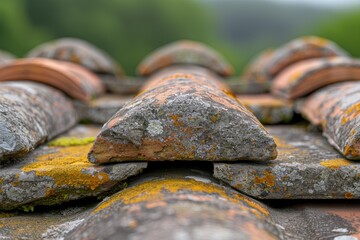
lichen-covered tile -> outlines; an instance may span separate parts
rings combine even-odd
[[[245,67],[244,72],[240,79],[237,81],[242,84],[240,89],[234,88],[235,92],[244,93],[244,94],[249,93],[247,94],[256,93],[264,93],[269,91],[270,85],[270,81],[269,76],[265,73],[267,65],[270,61],[274,52],[274,49],[267,49],[262,52],[253,58],[248,65]]]
[[[10,62],[14,60],[15,60],[16,57],[9,53],[5,51],[1,50],[0,51],[0,66],[1,66]]]
[[[327,138],[328,142],[332,145],[348,159],[359,160],[360,158],[360,82],[356,81],[352,82],[348,82],[335,84],[326,87],[317,91],[304,100],[300,105],[299,110],[304,117],[310,120],[312,124],[322,127],[323,135]]]
[[[93,98],[102,94],[104,90],[104,87],[98,77],[84,68],[75,64],[71,63],[48,59],[35,58],[37,59],[23,59],[17,60],[3,66],[0,70],[0,81],[22,81],[24,80],[38,82],[49,85],[58,89],[70,96],[81,101],[86,102],[90,101]]]
[[[340,200],[334,201],[325,201],[303,200],[290,203],[287,200],[277,204],[277,208],[269,208],[272,218],[283,231],[287,233],[286,236],[298,236],[299,239],[312,239],[357,240],[360,236],[360,206],[359,201]]]
[[[233,70],[232,66],[223,58],[220,54],[210,47],[202,43],[188,40],[182,40],[171,43],[160,48],[153,52],[144,59],[140,64],[138,68],[139,74],[145,76],[152,74],[160,69],[165,68],[172,65],[196,65],[204,67],[209,69],[223,76],[228,76],[232,74]]]
[[[292,99],[304,96],[320,88],[334,83],[352,80],[356,80],[360,79],[360,60],[346,57],[334,57],[330,58],[325,58],[313,59],[299,62],[286,69],[277,76],[274,80],[271,90],[272,93],[281,97],[289,99]]]
[[[73,38],[61,38],[48,42],[43,43],[30,51],[27,55],[28,58],[46,58],[65,61],[70,62],[81,65],[87,69],[96,73],[111,74],[120,76],[124,75],[124,73],[120,66],[116,64],[114,60],[105,52],[90,43],[85,41],[81,39]]]
[[[68,233],[79,225],[89,213],[94,204],[82,204],[78,203],[71,206],[63,207],[59,208],[47,209],[47,211],[38,211],[30,212],[34,209],[24,207],[24,212],[20,211],[8,211],[0,212],[0,239],[49,239],[58,240],[63,238]]]
[[[294,113],[293,106],[292,102],[279,98],[269,94],[254,94],[252,95],[237,95],[237,99],[257,117],[262,124],[270,124],[289,123],[293,119]]]
[[[0,162],[6,161],[14,157],[20,156],[32,151],[35,147],[44,142],[67,130],[76,124],[78,120],[76,112],[70,100],[58,90],[52,88],[41,84],[28,82],[10,82],[8,83],[0,83],[0,110],[2,114],[0,114]]]
[[[264,199],[360,199],[360,163],[348,160],[344,158],[322,137],[320,133],[307,131],[305,127],[301,126],[296,126],[285,125],[281,126],[267,126],[267,129],[274,138],[278,147],[278,157],[274,160],[270,162],[219,163],[214,163],[214,176],[219,179],[230,184],[234,188],[252,197]]]
[[[313,36],[308,36],[295,39],[274,50],[266,50],[254,58],[246,69],[242,78],[251,82],[263,83],[270,82],[278,75],[288,67],[296,63],[307,59],[320,58],[339,56],[347,56],[347,53],[334,43],[329,40]]]
[[[127,96],[111,94],[107,94],[93,100],[87,104],[77,101],[74,102],[76,108],[81,120],[82,121],[100,124],[104,124],[120,109],[134,97],[132,96]]]
[[[92,128],[88,129],[84,125],[77,129],[73,129],[67,134],[63,135],[52,141],[47,145],[43,145],[24,157],[14,159],[14,164],[5,166],[0,169],[0,210],[7,210],[28,207],[33,207],[39,205],[51,205],[60,204],[72,200],[102,195],[112,191],[120,189],[126,186],[125,181],[128,177],[138,174],[148,165],[144,162],[117,164],[113,165],[99,166],[91,164],[87,159],[87,154],[90,149],[92,141],[94,141],[94,132]]]
[[[225,84],[218,80],[217,75],[204,68],[193,66],[182,67],[174,66],[160,71],[150,79],[144,87],[142,92],[120,110],[104,125],[95,142],[89,154],[89,161],[96,163],[119,162],[135,160],[140,161],[189,160],[220,161],[253,160],[269,160],[276,157],[276,145],[273,139],[255,117],[233,97]]]
[[[185,239],[282,239],[283,233],[273,222],[266,206],[257,201],[237,193],[230,188],[223,187],[209,178],[189,172],[182,176],[168,176],[161,179],[157,177],[144,177],[132,186],[117,193],[100,203],[82,223],[65,237],[65,239],[174,239],[180,238]]]

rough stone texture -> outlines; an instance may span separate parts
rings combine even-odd
[[[44,43],[38,46],[32,50],[28,53],[27,57],[32,58],[47,58],[75,63],[81,65],[86,68],[96,73],[111,74],[118,76],[122,76],[124,75],[123,71],[108,54],[103,51],[90,43],[80,39],[72,38],[60,38],[53,41]]]
[[[129,183],[131,187],[104,200],[100,205],[88,204],[83,201],[70,204],[66,206],[53,206],[49,209],[40,211],[36,208],[34,212],[0,212],[0,238],[9,239],[80,239],[85,237],[101,239],[168,239],[240,239],[245,236],[249,239],[267,239],[271,237],[278,239],[348,239],[355,240],[360,238],[360,206],[358,201],[343,200],[333,201],[317,201],[311,200],[291,201],[267,201],[266,205],[233,191],[229,186],[220,186],[207,174],[201,171],[187,168],[183,170],[177,169],[157,171],[141,175]]]
[[[125,95],[133,95],[139,92],[139,91],[142,87],[144,85],[145,79],[141,77],[132,77],[126,76],[118,77],[110,75],[102,74],[97,74],[101,79],[105,85],[107,90],[112,93],[116,94]]]
[[[360,82],[354,82],[350,82],[334,84],[319,90],[308,97],[300,106],[300,111],[304,117],[310,120],[314,125],[321,126],[323,130],[323,135],[327,138],[329,143],[332,145],[348,159],[360,160]]]
[[[198,67],[177,67],[164,69],[148,81],[142,92],[113,116],[103,127],[89,154],[89,160],[94,163],[117,162],[133,160],[155,161],[170,160],[195,160],[216,161],[225,160],[229,161],[242,160],[268,160],[276,157],[276,146],[272,138],[254,116],[234,98],[229,95],[230,91],[224,84],[217,80],[216,76],[206,69]]]
[[[89,206],[85,205],[86,206],[70,206],[43,212],[37,212],[33,213],[27,212],[4,212],[0,213],[0,239],[35,239],[58,240],[63,239],[64,236],[81,223],[93,207],[93,205]]]
[[[292,239],[296,236],[300,239],[308,240],[309,239],[323,239],[346,240],[356,240],[360,239],[360,205],[358,201],[341,200],[333,201],[327,201],[301,200],[301,202],[291,202],[287,201],[277,202],[272,202],[277,208],[268,208],[272,219],[276,222],[278,227],[284,231],[289,238],[287,239]]]
[[[307,59],[320,58],[339,56],[349,56],[346,52],[334,43],[326,39],[313,36],[303,37],[295,39],[274,50],[267,50],[262,53],[253,60],[246,70],[243,78],[260,83],[270,82],[285,69],[291,65]]]
[[[16,57],[9,53],[5,51],[1,50],[0,51],[0,66],[7,64],[12,61],[15,60]]]
[[[154,239],[227,239],[283,239],[283,234],[271,219],[267,208],[262,204],[243,195],[237,193],[232,189],[223,187],[215,183],[210,179],[189,171],[181,176],[175,176],[160,178],[156,175],[154,180],[146,176],[132,186],[110,197],[97,206],[82,223],[65,237],[65,239]]]
[[[69,133],[61,136],[62,141],[55,141],[58,143],[51,146],[43,145],[24,157],[16,159],[16,162],[10,165],[4,166],[0,169],[0,210],[6,210],[20,208],[26,210],[38,205],[54,205],[69,201],[86,197],[103,195],[111,191],[125,187],[125,180],[129,177],[137,174],[147,167],[147,163],[129,163],[101,166],[97,166],[88,162],[87,157],[91,144],[80,145],[70,146],[72,144],[66,144],[66,138],[72,137],[68,140],[72,143],[75,135],[78,139],[94,137],[95,132],[94,127],[89,127],[80,126],[73,130]]]
[[[269,92],[270,86],[269,76],[265,73],[265,69],[267,65],[270,61],[273,56],[274,50],[270,49],[267,49],[262,52],[254,58],[253,58],[248,66],[246,66],[243,74],[241,78],[245,84],[246,82],[247,84],[248,85],[242,84],[249,87],[245,90],[249,91],[253,91],[251,92],[243,92],[246,93],[253,93],[254,89],[258,91],[254,93],[262,93]]]
[[[77,101],[75,102],[75,106],[80,117],[82,121],[90,122],[99,124],[103,124],[107,122],[114,114],[133,98],[132,96],[123,96],[115,95],[107,94],[109,95],[104,95],[97,99],[93,100],[87,104]]]
[[[204,67],[209,69],[223,76],[229,76],[233,74],[233,69],[231,65],[217,52],[213,49],[208,46],[201,43],[187,40],[182,40],[164,46],[156,50],[146,57],[140,64],[138,68],[139,74],[145,76],[152,74],[156,71],[160,69],[165,68],[172,65],[196,65]]]
[[[93,98],[103,93],[104,89],[100,79],[89,71],[78,65],[70,63],[47,59],[39,59],[23,59],[14,61],[4,66],[0,70],[0,81],[19,81],[28,80],[43,83],[49,85],[58,89],[70,96],[81,101],[87,102]]]
[[[237,95],[237,99],[257,117],[262,124],[270,124],[287,123],[292,121],[294,115],[293,104],[289,101],[281,99],[269,94],[259,94],[257,95]]]
[[[279,153],[277,159],[268,163],[260,162],[251,162],[238,164],[226,163],[214,163],[214,176],[219,179],[230,184],[234,188],[253,197],[265,199],[360,199],[360,163],[350,161],[345,159],[330,146],[320,133],[308,132],[304,127],[285,125],[283,126],[267,126],[269,132],[275,139],[277,143]]]
[[[290,99],[301,97],[314,91],[320,88],[334,83],[352,80],[360,80],[360,60],[348,58],[349,57],[334,57],[330,58],[313,59],[299,62],[291,66],[285,70],[275,78],[271,87],[271,92],[276,95]]]
[[[12,83],[0,83],[0,162],[6,161],[13,157],[17,157],[25,154],[31,151],[40,144],[50,139],[73,126],[77,123],[78,119],[76,112],[70,100],[65,97],[62,93],[57,90],[47,86],[40,84],[28,82],[14,82]]]
[[[248,81],[243,79],[235,78],[231,78],[227,83],[232,91],[237,94],[259,94],[269,92],[270,87],[271,83],[269,82],[264,82]]]

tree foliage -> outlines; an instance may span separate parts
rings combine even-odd
[[[319,26],[315,28],[314,32],[323,37],[328,38],[334,41],[354,56],[360,57],[360,9],[356,9],[349,12],[345,12],[337,16],[330,19],[327,19]]]
[[[139,63],[146,53],[151,52],[153,49],[172,41],[187,38],[208,42],[213,38],[212,34],[210,17],[205,9],[200,6],[198,2],[191,0],[105,0],[101,1],[95,0],[25,0],[27,12],[32,23],[49,33],[55,38],[69,36],[82,38],[102,48],[118,60],[130,74],[134,73],[135,66]]]

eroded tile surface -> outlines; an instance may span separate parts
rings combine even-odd
[[[132,96],[124,96],[112,94],[108,94],[102,96],[97,99],[93,100],[89,103],[85,104],[78,101],[75,102],[75,106],[80,117],[82,121],[90,122],[100,124],[104,124],[118,111],[127,103],[134,97]]]
[[[320,133],[315,133],[308,131],[303,127],[297,126],[283,125],[285,126],[267,126],[269,133],[274,136],[278,146],[278,155],[277,159],[266,163],[262,162],[253,163],[251,162],[238,164],[228,163],[214,163],[214,176],[228,183],[232,186],[240,191],[256,198],[271,199],[345,199],[360,198],[360,163],[344,159],[337,151],[330,146]]]
[[[246,159],[255,160],[268,160],[276,157],[276,145],[272,138],[258,120],[232,96],[227,86],[218,80],[217,76],[207,69],[198,67],[177,67],[165,69],[153,76],[144,87],[143,91],[113,116],[103,127],[89,154],[89,160],[95,163],[118,162],[133,160],[154,161],[187,160],[219,161],[224,160],[233,161]]]
[[[0,83],[0,90],[0,162],[13,161],[9,158],[21,156],[31,151],[37,146],[74,126],[78,120],[76,112],[70,100],[64,94],[53,88],[40,84],[28,82],[18,82],[16,83]]]
[[[290,122],[293,118],[294,114],[293,106],[292,102],[279,98],[269,94],[256,94],[252,95],[237,95],[237,99],[257,117],[262,124],[271,124],[286,123]]]
[[[245,239],[281,239],[283,234],[273,222],[267,208],[262,204],[243,195],[237,193],[231,189],[223,187],[215,183],[211,179],[189,171],[185,176],[171,176],[171,170],[166,176],[152,178],[144,177],[141,181],[101,202],[82,223],[64,239],[115,239],[120,237],[124,239]]]
[[[299,104],[299,110],[305,118],[306,118],[313,124],[317,126],[321,126],[323,131],[323,135],[327,138],[328,142],[341,152],[346,158],[350,159],[359,160],[360,158],[360,82],[356,81],[349,82],[334,84],[320,90],[311,95]]]

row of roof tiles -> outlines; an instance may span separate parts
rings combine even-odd
[[[250,78],[238,85],[229,83],[223,78],[230,75],[231,67],[214,51],[201,44],[187,41],[171,44],[148,56],[139,67],[139,72],[145,76],[132,83],[117,66],[116,71],[107,71],[111,61],[100,68],[96,62],[106,62],[95,54],[98,50],[78,41],[59,41],[67,44],[44,44],[32,53],[77,63],[86,67],[45,59],[26,59],[6,63],[0,70],[2,95],[1,108],[2,141],[0,145],[3,164],[0,174],[0,209],[5,210],[32,207],[36,205],[51,205],[91,196],[103,197],[124,188],[130,179],[148,167],[148,161],[185,160],[200,160],[223,161],[213,164],[213,176],[240,191],[257,198],[277,199],[298,198],[359,198],[359,165],[343,158],[318,135],[295,126],[263,127],[251,111],[264,122],[290,121],[294,113],[293,101],[285,94],[248,96],[240,95],[236,98],[229,89],[241,86],[241,92],[254,86],[263,86],[256,91],[276,88],[276,79],[313,59],[320,68],[310,70],[303,66],[305,74],[290,74],[297,83],[289,86],[289,92],[313,93],[295,101],[295,109],[316,125],[320,125],[330,143],[346,157],[356,159],[359,155],[358,132],[357,81],[329,85],[328,84],[356,78],[357,64],[331,42],[315,38],[298,39],[274,52],[280,52],[271,62],[278,64],[277,74],[266,80]],[[152,232],[151,222],[158,222],[157,217],[152,218],[154,211],[163,216],[162,226],[179,227],[185,218],[195,222],[202,222],[201,226],[209,229],[209,214],[217,212],[220,218],[211,220],[220,224],[211,225],[225,239],[259,237],[267,239],[302,238],[311,235],[285,230],[277,224],[287,225],[277,219],[278,213],[270,213],[265,205],[215,184],[207,177],[200,181],[198,176],[189,181],[189,171],[179,178],[146,182],[126,189],[106,200],[75,226],[72,232],[61,237],[84,239],[110,238],[118,235],[144,237],[169,236],[169,232]],[[39,145],[72,127],[84,117],[100,122],[107,121],[102,130],[88,126],[76,128],[54,141],[44,145]],[[197,227],[192,230],[188,227],[173,233],[182,234],[186,232],[196,239],[214,236],[203,230],[196,235]],[[104,89],[119,93],[131,92],[140,88],[139,94],[127,101],[127,96],[105,95]],[[357,228],[352,221],[344,223],[345,233],[357,235]],[[185,207],[189,210],[184,218],[184,213],[167,218],[167,212]],[[342,236],[344,232],[322,231],[319,237]],[[194,214],[200,206],[204,215],[197,218]],[[276,159],[259,165],[260,160]],[[131,88],[127,90],[110,87],[118,86]],[[127,216],[114,214],[119,209]],[[105,220],[107,228],[99,227]],[[125,163],[99,164],[125,161]],[[95,143],[91,144],[98,133]],[[337,53],[342,56],[334,58]],[[254,160],[242,162],[237,160]]]
[[[248,154],[243,148],[236,153],[220,154],[226,147],[205,140],[191,137],[198,128],[187,121],[193,117],[188,114],[200,113],[203,106],[185,111],[181,108],[182,103],[171,101],[167,105],[167,99],[182,97],[185,102],[192,98],[206,98],[213,107],[215,102],[226,108],[245,115],[239,117],[248,123],[250,119],[255,119],[252,115],[230,96],[225,96],[232,92],[221,76],[231,75],[231,66],[213,50],[199,43],[188,41],[180,41],[163,47],[148,56],[139,66],[139,73],[145,76],[149,76],[138,96],[108,122],[107,128],[117,128],[114,119],[123,118],[130,109],[133,115],[151,128],[154,121],[164,118],[175,127],[162,135],[161,141],[165,146],[164,138],[174,137],[177,131],[183,135],[184,130],[179,127],[178,117],[188,129],[190,136],[175,136],[177,140],[183,138],[180,145],[188,153],[181,157],[175,152],[184,152],[173,148],[174,154],[165,154],[159,158],[141,153],[140,142],[144,140],[143,133],[151,131],[144,128],[141,133],[135,134],[132,128],[138,128],[136,121],[131,121],[132,127],[122,124],[122,137],[126,144],[133,144],[137,148],[134,158],[138,157],[156,160],[169,158],[178,160],[205,159],[209,160],[268,159],[276,157],[275,152],[262,156],[250,154],[267,145],[248,148]],[[297,39],[274,51],[260,55],[249,67],[244,76],[250,82],[271,82],[271,91],[275,96],[248,97],[239,96],[238,100],[243,101],[250,109],[263,109],[270,101],[270,106],[280,106],[286,114],[275,111],[275,117],[284,116],[281,120],[288,121],[292,116],[291,105],[280,97],[291,98],[300,97],[324,86],[333,83],[355,79],[360,68],[359,61],[346,56],[343,50],[330,41],[313,37],[307,37],[302,39]],[[11,81],[28,80],[43,83],[61,90],[69,96],[79,100],[89,107],[91,99],[104,95],[105,85],[95,74],[110,74],[120,83],[123,73],[104,52],[80,40],[62,39],[51,43],[47,43],[38,47],[28,55],[32,57],[45,57],[63,60],[62,62],[42,58],[15,60],[2,66],[0,72],[0,81]],[[324,103],[321,103],[316,111],[332,109],[342,104],[338,122],[335,128],[326,127],[325,121],[333,119],[332,111],[321,115],[325,135],[333,145],[347,157],[353,159],[358,157],[359,134],[356,125],[358,112],[356,107],[358,102],[354,94],[351,103],[340,96],[331,108],[323,108]],[[239,134],[236,129],[243,132],[260,124],[255,120],[253,127],[237,125],[231,128],[231,122],[240,122],[224,116],[229,122],[220,121],[234,136],[230,137],[225,134],[214,134],[221,139],[236,139],[227,146],[248,146],[240,142],[262,142],[255,132],[251,132],[247,138],[244,134]],[[149,103],[146,99],[159,101],[156,111],[162,108],[168,108],[169,116],[146,116],[144,109],[155,103]],[[219,120],[221,114],[214,110],[211,116],[204,118],[203,127],[210,132],[212,120],[216,115]],[[253,111],[264,122],[275,122],[272,117],[260,117],[265,110]],[[209,144],[218,149],[217,157],[211,158],[208,154],[211,148]],[[338,134],[337,128],[345,128],[342,132],[348,132],[347,137],[331,137]],[[309,117],[308,107],[298,108],[305,117]],[[207,142],[205,152],[196,145],[197,142]],[[207,105],[198,99],[187,107],[195,107],[195,102],[200,105]],[[179,64],[193,67],[170,67]],[[213,131],[222,132],[216,125]],[[171,128],[168,126],[154,126],[158,128]],[[190,145],[195,146],[196,151],[189,149]],[[125,103],[118,100],[119,108]],[[201,139],[206,136],[200,130]],[[88,69],[83,68],[73,63],[77,63]],[[129,156],[125,154],[124,160],[126,161]],[[176,106],[180,111],[175,113]],[[34,142],[33,147],[41,140]],[[229,115],[235,118],[235,113]],[[16,122],[21,119],[11,119]],[[209,91],[209,87],[216,91]],[[348,117],[341,113],[348,113]],[[154,136],[149,136],[152,141]],[[110,156],[108,158],[118,158]]]

